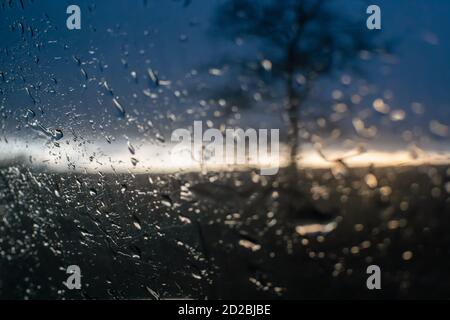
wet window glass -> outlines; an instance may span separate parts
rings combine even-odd
[[[448,298],[450,294],[449,255],[450,195],[450,42],[450,3],[436,0],[378,0],[376,5],[360,0],[198,0],[74,1],[0,0],[0,299],[250,299],[371,298],[374,294],[387,298]]]

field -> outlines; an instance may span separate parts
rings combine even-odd
[[[352,169],[344,176],[335,175],[329,170],[300,170],[296,187],[283,180],[284,172],[277,179],[258,176],[255,172],[160,175],[48,173],[31,170],[21,165],[10,165],[0,170],[0,298],[68,298],[128,298],[151,299],[186,298],[202,299],[251,298],[300,299],[323,298],[450,298],[450,219],[449,168],[435,166]],[[66,268],[70,265],[79,265],[82,273],[82,290],[68,290],[62,283],[67,279]],[[382,274],[382,290],[366,289],[366,268],[373,263],[381,267]]]

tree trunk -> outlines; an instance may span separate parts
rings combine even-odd
[[[294,69],[289,67],[288,72],[287,84],[288,88],[287,114],[289,123],[288,140],[288,144],[290,149],[289,162],[289,166],[287,171],[289,184],[292,187],[296,186],[298,179],[297,156],[298,155],[299,139],[298,111],[300,104],[300,100],[295,88]]]

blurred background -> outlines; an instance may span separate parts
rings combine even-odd
[[[380,0],[382,30],[370,30],[366,27],[368,0],[190,0],[76,1],[0,0],[0,249],[0,297],[11,299],[157,299],[180,298],[206,299],[411,298],[448,298],[450,257],[450,178],[449,109],[450,3],[438,0]],[[191,130],[196,119],[206,128],[280,129],[282,169],[275,176],[262,176],[254,165],[236,167],[227,163],[214,166],[196,162],[190,157],[173,157],[172,131],[182,128]],[[79,265],[82,273],[82,289],[69,291],[64,285],[68,265]],[[366,268],[374,263],[382,270],[382,290],[368,290]],[[81,30],[68,30],[66,7],[74,4],[81,8]]]

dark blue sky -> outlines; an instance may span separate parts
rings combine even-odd
[[[448,122],[450,118],[450,21],[450,2],[443,0],[433,0],[429,1],[419,0],[397,0],[393,1],[377,1],[383,9],[383,33],[388,37],[396,37],[400,41],[396,50],[397,62],[392,68],[390,76],[383,79],[375,79],[378,83],[392,89],[398,98],[399,103],[406,103],[411,100],[423,101],[427,107],[427,111]]]
[[[201,116],[200,97],[182,93],[199,78],[193,71],[201,72],[201,65],[218,63],[223,53],[238,49],[225,40],[211,36],[211,16],[220,0],[111,1],[25,1],[25,11],[13,1],[13,8],[8,7],[7,1],[0,0],[0,37],[2,41],[0,56],[0,69],[6,76],[7,82],[0,81],[2,92],[0,102],[13,114],[6,126],[9,130],[16,130],[15,117],[25,108],[32,108],[45,124],[59,126],[71,125],[74,130],[87,133],[100,127],[106,132],[129,132],[129,123],[117,119],[109,93],[101,85],[105,80],[128,113],[145,123],[149,120],[164,133],[168,115],[187,116],[186,110],[192,108],[197,116]],[[387,89],[394,94],[389,104],[409,112],[411,103],[420,101],[426,108],[426,114],[419,119],[406,118],[406,125],[417,122],[426,126],[429,120],[435,118],[448,125],[450,117],[450,2],[445,0],[376,0],[369,4],[378,4],[382,10],[382,39],[395,39],[394,56],[389,63],[378,61],[368,66],[365,75],[367,82],[376,87],[380,95]],[[66,8],[70,4],[79,4],[82,11],[82,31],[70,31],[65,28]],[[141,93],[149,86],[146,76],[149,68],[156,71],[161,79],[171,80],[170,86],[150,89],[159,96],[152,100]],[[343,11],[365,20],[365,8],[369,2],[356,0],[339,0]],[[35,30],[34,39],[28,31],[21,33],[21,26]],[[268,121],[263,117],[252,116],[253,121]],[[134,71],[137,75],[137,84],[130,73]],[[32,98],[27,95],[25,87],[31,92]],[[87,81],[81,69],[87,73]]]

